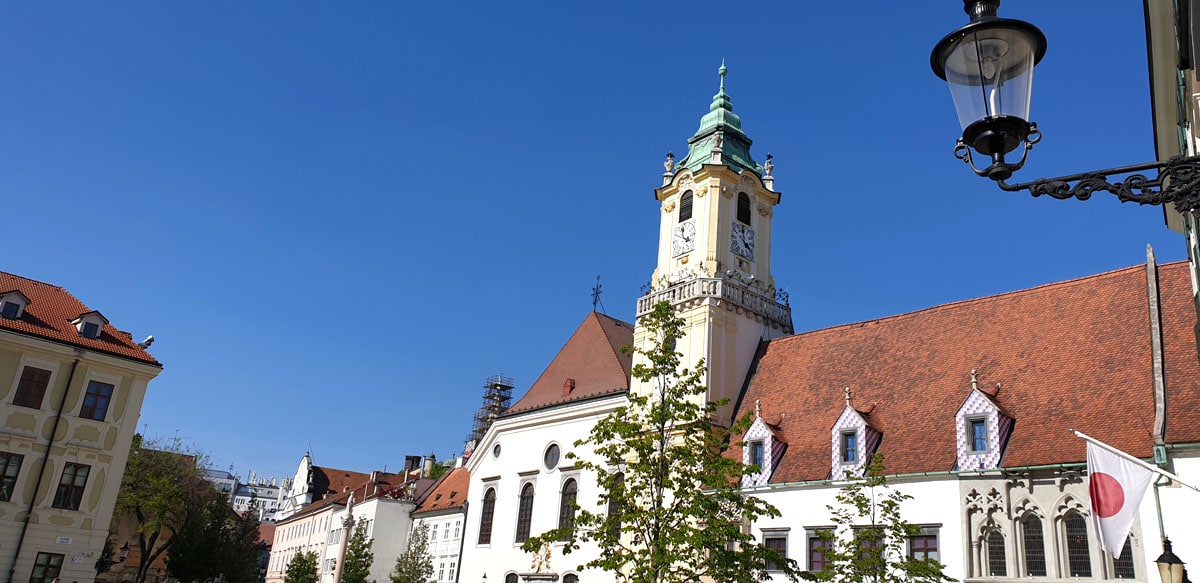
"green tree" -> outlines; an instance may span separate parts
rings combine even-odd
[[[171,576],[185,583],[214,580],[222,573],[223,561],[221,556],[225,544],[227,525],[233,512],[229,509],[224,496],[213,487],[205,495],[206,499],[195,510],[193,516],[172,538],[167,553],[167,570]]]
[[[373,539],[367,537],[366,524],[360,521],[348,542],[342,572],[342,583],[367,583],[374,556],[372,549]]]
[[[394,569],[390,577],[392,583],[427,583],[433,576],[434,568],[428,552],[429,542],[429,536],[428,527],[422,524],[411,531],[405,550],[397,557]]]
[[[907,552],[908,539],[921,534],[921,528],[904,520],[900,510],[901,503],[912,498],[887,486],[882,455],[876,453],[865,467],[861,478],[847,473],[847,481],[837,496],[838,506],[828,506],[835,528],[819,531],[817,535],[823,542],[828,566],[820,572],[802,574],[805,578],[817,581],[835,581],[841,583],[938,583],[954,581],[943,574],[943,567],[936,559],[914,558]]]
[[[639,323],[657,340],[652,349],[625,348],[641,357],[631,373],[634,378],[653,387],[652,394],[629,394],[630,403],[597,422],[587,438],[575,442],[576,447],[591,445],[598,459],[578,459],[575,466],[595,474],[601,493],[598,501],[606,510],[599,513],[577,506],[573,526],[555,529],[527,541],[523,548],[530,553],[562,539],[567,541],[564,554],[579,548],[580,542],[595,542],[601,554],[579,568],[599,568],[613,573],[618,581],[633,583],[692,583],[706,576],[720,582],[745,583],[766,579],[768,562],[792,581],[799,575],[796,563],[755,540],[745,527],[761,517],[779,516],[778,511],[763,500],[741,493],[740,481],[752,468],[727,455],[732,435],[745,432],[749,417],[727,429],[714,423],[716,410],[726,402],[704,402],[707,392],[702,383],[704,364],[702,360],[693,368],[682,368],[682,355],[674,350],[675,339],[683,336],[684,324],[667,302],[657,304]]]
[[[304,551],[296,554],[288,563],[284,579],[284,583],[319,583],[318,564],[318,558],[315,552]]]
[[[202,478],[197,469],[197,463],[202,455],[184,450],[179,443],[163,444],[144,442],[140,435],[135,435],[117,499],[114,515],[119,522],[129,525],[134,532],[135,553],[129,555],[137,557],[134,583],[144,583],[151,567],[174,543],[176,534],[192,525],[192,521],[203,519],[205,506],[214,487]]]

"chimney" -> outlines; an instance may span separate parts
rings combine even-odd
[[[565,397],[569,396],[574,390],[576,384],[574,378],[568,378],[565,382],[563,386],[562,396]]]

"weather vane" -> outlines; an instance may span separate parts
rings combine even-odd
[[[600,298],[602,291],[602,285],[600,284],[601,276],[597,274],[596,279],[596,285],[592,289],[592,293],[591,293],[593,305],[593,312],[597,311],[597,307],[602,305]],[[601,313],[604,313],[601,308]]]

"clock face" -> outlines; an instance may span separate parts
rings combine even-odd
[[[673,235],[672,244],[673,255],[678,256],[693,250],[695,242],[695,226],[692,220],[676,225]]]
[[[740,256],[750,260],[754,260],[755,234],[753,230],[739,222],[734,221],[731,233],[731,251]]]

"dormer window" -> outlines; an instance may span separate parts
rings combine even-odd
[[[857,432],[843,432],[841,435],[841,461],[846,464],[855,464],[858,460],[858,441]]]
[[[99,339],[103,328],[108,322],[98,311],[93,311],[77,317],[73,322],[82,337],[93,339]]]
[[[24,311],[30,300],[24,294],[16,290],[0,294],[0,317],[11,320],[20,319]]]
[[[1012,430],[1014,419],[1003,410],[995,400],[998,387],[993,392],[986,392],[980,385],[975,371],[971,371],[971,388],[964,402],[957,412],[954,419],[957,455],[956,469],[962,471],[989,469],[998,468]]]
[[[983,417],[968,419],[968,425],[969,441],[972,453],[983,453],[988,451],[988,442],[987,419]]]
[[[749,444],[750,452],[749,461],[750,465],[754,465],[761,469],[763,467],[764,455],[764,445],[763,441],[760,440],[754,441]]]

